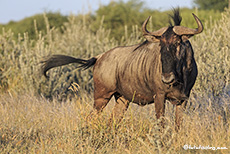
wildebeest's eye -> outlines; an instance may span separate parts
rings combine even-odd
[[[179,41],[178,39],[175,44],[177,45],[175,46],[179,46],[181,43],[180,39]]]

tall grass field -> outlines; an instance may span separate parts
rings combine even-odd
[[[68,20],[62,27],[62,32],[54,28],[50,28],[48,19],[44,13],[44,21],[47,26],[45,34],[37,30],[36,20],[34,23],[36,38],[32,40],[27,33],[19,34],[16,41],[12,32],[3,28],[0,38],[0,153],[86,153],[136,154],[157,153],[161,154],[206,153],[218,153],[223,154],[230,153],[230,74],[230,10],[225,10],[218,21],[213,21],[210,17],[210,21],[204,23],[204,32],[190,39],[194,50],[199,73],[185,112],[182,126],[179,132],[175,132],[175,108],[170,102],[166,102],[166,125],[164,130],[159,130],[159,121],[156,119],[154,105],[139,106],[132,103],[121,123],[108,128],[108,122],[114,103],[113,99],[97,119],[90,121],[85,120],[93,107],[93,92],[92,69],[81,71],[77,69],[75,64],[53,69],[48,72],[49,80],[42,77],[40,61],[53,54],[64,54],[86,59],[104,52],[119,45],[130,45],[139,43],[143,41],[141,27],[136,26],[130,27],[124,26],[124,34],[119,42],[110,38],[110,30],[103,28],[103,19],[100,27],[96,33],[91,32],[83,17],[82,22],[78,22],[74,16],[70,16]],[[127,35],[127,29],[132,29],[132,35]]]

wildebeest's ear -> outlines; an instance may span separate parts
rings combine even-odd
[[[159,42],[160,41],[159,38],[156,37],[152,35],[144,35],[145,38],[150,42]]]

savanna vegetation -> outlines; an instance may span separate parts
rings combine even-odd
[[[152,15],[149,29],[154,30],[167,25],[168,19],[167,15],[170,11],[161,12],[144,8],[142,4],[136,1],[125,2],[112,2],[107,6],[103,6],[93,14],[64,16],[54,13],[49,13],[42,15],[26,19],[22,21],[13,23],[3,26],[0,36],[0,140],[0,153],[131,153],[228,153],[230,149],[230,78],[230,49],[229,45],[230,35],[230,10],[227,9],[223,12],[207,10],[191,9],[180,9],[183,18],[182,25],[194,28],[196,26],[191,13],[194,12],[203,22],[205,28],[204,32],[190,39],[194,50],[199,72],[197,80],[184,114],[184,121],[181,130],[177,133],[174,129],[174,108],[168,101],[166,111],[166,127],[163,131],[159,131],[158,122],[155,117],[154,105],[140,107],[133,104],[129,108],[123,121],[118,125],[109,128],[107,124],[114,103],[113,99],[101,115],[95,120],[91,122],[86,122],[86,118],[92,109],[93,95],[92,69],[82,71],[78,70],[74,64],[53,69],[49,73],[50,78],[45,80],[40,71],[40,61],[52,54],[65,54],[86,59],[104,52],[119,45],[129,45],[139,43],[143,40],[141,32],[141,25],[147,16]],[[183,145],[218,147],[225,147],[229,149],[217,150],[184,150]],[[26,29],[21,29],[19,25],[25,25]],[[107,9],[112,10],[108,14]]]
[[[202,0],[193,0],[194,3],[201,9],[205,10],[209,10],[211,9],[216,10],[223,11],[225,8],[230,7],[230,3],[229,5],[230,1],[228,0],[204,0],[206,1]]]
[[[133,32],[132,27],[136,25],[140,27],[146,18],[151,15],[154,22],[150,25],[152,30],[156,30],[164,26],[168,25],[168,16],[171,12],[171,10],[161,11],[152,9],[145,7],[145,3],[138,0],[131,0],[127,2],[120,1],[118,2],[113,1],[107,5],[101,7],[93,13],[88,13],[83,15],[79,14],[75,16],[75,21],[82,22],[86,25],[90,25],[88,27],[91,32],[96,33],[102,24],[103,22],[103,27],[110,30],[110,38],[114,38],[121,43],[121,37],[125,35],[129,35]],[[17,39],[19,33],[23,34],[23,33],[27,32],[30,39],[36,39],[36,31],[41,31],[44,35],[47,28],[47,26],[44,21],[44,14],[39,14],[31,17],[28,17],[18,22],[12,21],[7,24],[0,24],[0,28],[4,27],[6,31],[7,30],[11,29],[14,34],[13,38]],[[221,16],[220,12],[224,10],[223,8],[218,10],[214,9],[209,9],[204,11],[196,9],[181,8],[183,20],[182,23],[185,26],[195,27],[196,25],[193,18],[191,18],[191,13],[199,13],[199,17],[204,21],[209,20],[211,16],[214,20],[218,20]],[[47,12],[46,15],[49,21],[49,27],[50,29],[54,28],[60,30],[58,31],[63,32],[63,24],[68,22],[68,17],[62,15],[58,12]],[[126,28],[126,33],[124,32]]]

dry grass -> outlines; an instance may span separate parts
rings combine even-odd
[[[229,122],[230,124],[229,106],[230,98],[228,97],[222,100],[222,105],[214,105],[215,100],[206,98],[199,98],[188,107],[184,115],[184,121],[183,126],[179,133],[176,133],[174,129],[174,110],[172,105],[167,103],[166,116],[167,125],[163,132],[159,132],[157,122],[155,116],[154,105],[142,107],[132,104],[129,109],[124,119],[120,125],[109,128],[107,124],[113,103],[113,100],[98,119],[92,122],[86,122],[86,118],[92,108],[92,99],[89,95],[73,101],[60,102],[55,99],[52,101],[48,101],[44,98],[36,97],[31,94],[20,95],[2,94],[0,97],[0,144],[0,153],[92,153],[171,153],[227,153],[230,149],[230,131]],[[184,144],[194,146],[227,147],[229,150],[220,150],[216,151],[210,150],[189,150],[185,151],[183,148]],[[199,101],[203,101],[204,106],[198,106]]]

